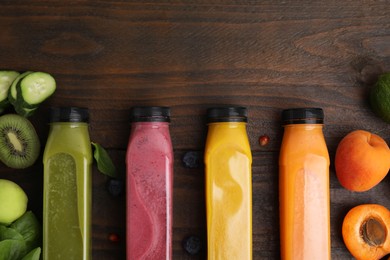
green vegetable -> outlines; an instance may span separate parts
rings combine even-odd
[[[19,76],[19,72],[15,71],[11,71],[5,70],[7,71],[0,71],[0,108],[3,109],[8,106],[9,102],[8,100],[8,96],[9,90],[14,80]]]
[[[25,117],[29,117],[33,115],[41,103],[47,99],[53,94],[56,89],[56,82],[54,78],[49,74],[45,72],[37,72],[27,71],[17,76],[15,76],[14,80],[10,84],[10,86],[7,92],[8,99],[4,101],[4,105],[5,104],[11,103],[15,109],[16,113]],[[1,90],[0,92],[0,110],[4,109],[2,105],[1,98]],[[0,79],[1,77],[1,70],[0,72]]]
[[[108,153],[102,146],[97,143],[92,142],[92,144],[94,148],[94,157],[97,163],[98,170],[102,173],[111,177],[115,178],[116,176],[116,168],[111,159],[111,158]]]
[[[38,221],[35,216],[31,211],[27,211],[26,213],[10,225],[8,226],[0,225],[0,260],[39,260],[41,250],[39,246],[41,242],[41,227]]]
[[[14,229],[20,233],[23,237],[24,241],[26,242],[27,250],[30,251],[34,248],[38,246],[39,246],[40,242],[41,232],[41,228],[39,223],[35,216],[31,211],[27,211],[23,216],[18,219],[13,223],[12,223],[10,227]]]
[[[8,239],[1,241],[0,242],[0,259],[5,260],[17,260],[22,258],[25,252],[25,243],[23,240],[19,240]]]
[[[31,71],[27,71],[21,74],[17,77],[15,79],[12,83],[8,93],[8,100],[9,100],[11,104],[15,106],[17,97],[17,91],[16,87],[19,81],[25,77],[26,76],[32,73]]]
[[[6,227],[7,226],[0,225],[0,241],[8,239],[21,240],[23,240],[23,236],[16,230],[15,229]]]
[[[376,83],[370,91],[370,95],[369,97],[371,107],[376,115],[383,119],[385,122],[390,123],[390,72],[388,72],[380,75]]]
[[[28,117],[32,116],[34,114],[38,107],[32,108],[28,108],[21,106],[17,105],[13,108],[15,108],[16,113],[22,116],[27,118]]]
[[[36,248],[31,251],[25,256],[21,259],[24,260],[38,260],[40,259],[41,249],[39,246],[38,248]]]
[[[17,91],[17,102],[24,102],[24,107],[33,108],[38,105],[44,101],[53,94],[56,88],[56,83],[54,78],[50,74],[43,72],[32,72],[21,79],[18,83],[16,87]]]

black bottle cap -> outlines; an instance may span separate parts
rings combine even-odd
[[[214,108],[209,108],[207,111],[207,120],[209,123],[216,122],[247,122],[247,109],[244,107],[212,107]]]
[[[139,106],[141,107],[133,107],[131,110],[131,121],[134,122],[170,122],[170,108],[168,107],[146,106],[144,107]]]
[[[322,109],[320,108],[293,108],[291,109],[287,109],[282,111],[282,123],[283,125],[294,124],[323,124],[324,120],[324,114]]]
[[[88,122],[89,118],[89,113],[87,108],[75,107],[54,107],[56,108],[51,108],[50,121],[51,122]]]

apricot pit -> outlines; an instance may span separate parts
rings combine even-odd
[[[347,214],[344,219],[342,227],[342,235],[346,246],[350,252],[356,259],[363,260],[371,260],[380,259],[390,253],[390,211],[386,208],[378,204],[364,204],[352,208]]]

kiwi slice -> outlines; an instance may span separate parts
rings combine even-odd
[[[0,117],[0,160],[9,167],[19,169],[26,168],[34,164],[39,155],[40,149],[40,144],[39,139],[34,127],[28,119],[16,114],[7,114]]]

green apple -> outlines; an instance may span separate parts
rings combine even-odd
[[[26,194],[21,187],[17,184],[9,180],[4,179],[0,179],[0,223],[7,224],[11,223],[20,217],[26,212],[28,199]]]

